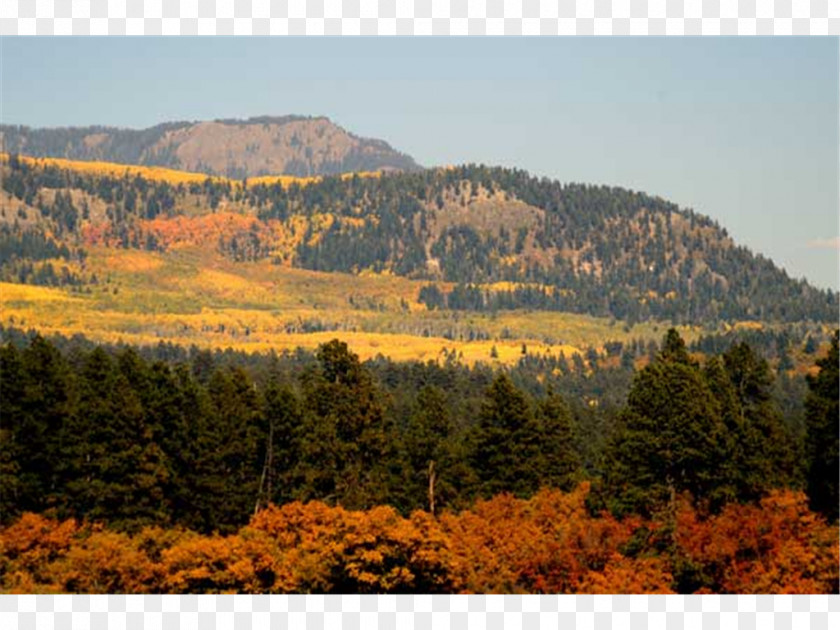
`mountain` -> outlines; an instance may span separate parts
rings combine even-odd
[[[301,177],[363,171],[396,170],[412,171],[419,168],[412,158],[395,150],[384,141],[357,137],[324,117],[285,116],[281,117],[264,116],[241,120],[219,120],[203,122],[171,122],[140,130],[99,127],[38,129],[5,125],[0,126],[0,144],[5,152],[34,156],[101,161],[173,168],[235,178],[285,174]]]
[[[496,312],[517,309],[570,312],[635,322],[657,320],[696,324],[724,321],[832,322],[837,320],[838,295],[791,278],[768,259],[737,245],[715,221],[656,197],[619,188],[573,184],[535,178],[522,171],[473,165],[367,177],[328,177],[313,181],[266,183],[216,179],[177,184],[136,175],[100,175],[15,157],[6,160],[3,171],[5,239],[18,261],[43,248],[106,246],[167,252],[194,245],[237,262],[262,261],[325,272],[393,274],[423,283],[417,298],[426,308]],[[6,253],[5,276],[19,275],[12,255]]]

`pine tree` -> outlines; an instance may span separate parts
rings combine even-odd
[[[457,494],[457,489],[463,477],[463,458],[459,457],[459,445],[444,391],[437,386],[427,385],[418,392],[415,412],[410,416],[405,438],[406,460],[405,464],[411,507],[428,509],[432,512],[448,504]]]
[[[726,371],[733,388],[737,405],[735,411],[741,431],[738,438],[742,445],[744,460],[740,472],[744,478],[741,485],[753,498],[759,488],[785,487],[794,484],[794,450],[792,446],[792,438],[785,429],[779,411],[772,398],[773,376],[766,361],[757,355],[745,341],[731,347],[722,357]]]
[[[26,389],[25,376],[20,354],[14,345],[6,344],[0,348],[0,409],[3,415],[0,424],[0,523],[16,517],[23,509],[36,510],[41,507],[36,500],[38,495],[22,483],[21,474],[21,467],[25,465],[26,436],[21,432],[24,426],[24,410],[22,404]]]
[[[346,343],[334,340],[321,346],[316,354],[319,367],[307,374],[304,381],[305,417],[300,449],[301,460],[296,474],[301,481],[298,493],[301,498],[315,498],[336,502],[350,509],[357,509],[386,501],[389,477],[386,465],[394,445],[379,394],[368,371],[359,363],[358,356],[348,350]]]
[[[265,437],[264,447],[261,451],[263,460],[259,494],[261,501],[281,504],[292,499],[293,472],[299,460],[299,445],[301,426],[301,417],[300,402],[291,387],[280,384],[275,368],[271,372],[264,396],[262,417],[263,421],[262,433]]]
[[[715,500],[718,490],[726,484],[718,465],[725,454],[725,430],[718,406],[698,367],[689,359],[682,339],[673,331],[669,331],[658,358],[635,376],[628,398],[627,405],[622,411],[607,450],[606,474],[604,482],[611,508],[617,513],[640,511],[647,514],[664,505],[673,504],[677,494],[687,490],[698,500]]]
[[[166,385],[159,387],[162,406],[169,397],[168,407],[177,409],[176,413],[169,417],[163,443],[173,470],[171,479],[170,492],[175,521],[187,527],[207,532],[219,529],[221,520],[217,508],[216,494],[224,492],[225,480],[222,465],[219,457],[220,441],[226,439],[215,430],[217,423],[216,413],[207,390],[199,384],[187,366],[180,365],[175,368],[173,375],[175,390],[166,395]]]
[[[559,394],[549,391],[547,398],[540,402],[538,417],[540,432],[540,476],[541,484],[570,491],[575,483],[580,462],[573,443],[573,423],[571,411],[565,401]]]
[[[62,472],[64,467],[65,447],[68,425],[77,414],[75,389],[70,367],[65,359],[51,343],[37,334],[20,355],[25,374],[23,378],[24,390],[17,407],[20,413],[17,443],[22,447],[19,460],[21,491],[20,509],[39,511],[45,507],[58,504],[66,482]]]
[[[472,463],[479,480],[479,493],[483,496],[490,496],[503,492],[511,492],[522,497],[532,495],[539,487],[540,428],[533,415],[528,399],[513,383],[508,375],[502,372],[494,380],[486,392],[474,438]]]
[[[207,478],[200,481],[211,484],[207,491],[212,493],[213,504],[209,516],[216,521],[221,531],[230,530],[246,522],[253,513],[258,502],[259,480],[263,462],[260,458],[260,445],[265,439],[260,430],[260,408],[258,398],[253,384],[241,368],[215,370],[207,387],[215,421],[204,427],[206,441],[202,446],[210,468]]]
[[[838,349],[838,331],[834,332],[828,354],[815,363],[821,369],[817,375],[808,377],[809,392],[806,399],[807,448],[809,462],[807,478],[807,489],[812,509],[820,512],[833,522],[838,519],[838,505],[840,501],[838,494],[838,479],[840,475],[838,443],[840,439],[838,424],[838,402],[840,398],[840,375]]]
[[[78,415],[71,419],[65,440],[67,446],[66,469],[67,479],[66,508],[74,514],[96,520],[108,520],[117,526],[130,528],[146,524],[166,522],[168,514],[164,492],[167,475],[163,452],[155,441],[154,431],[146,423],[140,397],[104,350],[97,348],[86,357],[82,366]],[[127,370],[139,380],[145,367],[136,356],[124,356]]]

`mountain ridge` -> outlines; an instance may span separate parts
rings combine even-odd
[[[304,177],[357,171],[416,170],[421,168],[411,157],[396,150],[383,140],[356,136],[324,116],[287,115],[283,116],[259,116],[246,119],[217,119],[209,121],[172,121],[141,129],[133,129],[105,126],[34,128],[20,125],[0,125],[0,144],[5,152],[44,157],[103,161],[170,168],[238,178],[266,175],[290,175]]]

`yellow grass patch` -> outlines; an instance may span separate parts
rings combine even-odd
[[[9,302],[23,301],[24,302],[36,302],[59,301],[78,300],[75,298],[69,297],[64,290],[56,288],[0,282],[0,299],[4,305]]]
[[[739,321],[734,324],[733,328],[736,330],[763,330],[764,326],[762,322],[750,321]]]
[[[107,270],[140,273],[147,273],[152,272],[162,267],[163,263],[160,256],[154,253],[150,252],[134,250],[120,250],[119,252],[112,255],[107,256],[106,263]]]
[[[86,174],[119,178],[139,176],[152,181],[163,181],[174,185],[196,183],[202,183],[209,178],[207,174],[182,171],[160,167],[129,165],[98,161],[92,161],[72,160],[60,158],[37,158],[26,156],[19,156],[20,160],[27,165],[44,168],[52,167]],[[0,153],[0,163],[8,163],[9,155],[5,153]],[[214,180],[223,182],[226,178],[209,177]]]
[[[88,161],[59,158],[39,158],[22,155],[18,157],[23,163],[31,166],[44,168],[51,167],[92,175],[118,178],[139,176],[148,180],[165,182],[175,185],[182,184],[203,183],[208,179],[221,183],[229,183],[235,186],[242,186],[242,181],[220,176],[211,176],[206,174],[152,166],[131,165],[100,161]],[[266,175],[246,179],[248,186],[280,184],[285,187],[295,184],[302,186],[322,180],[322,177],[297,177],[286,175]],[[357,175],[361,177],[379,177],[380,173],[376,172],[342,173],[343,180]],[[0,164],[8,163],[10,157],[8,153],[0,153]]]
[[[660,339],[669,325],[647,323],[628,328],[606,319],[566,313],[521,310],[492,313],[429,311],[417,301],[419,290],[427,282],[386,274],[367,273],[356,275],[303,270],[264,261],[237,264],[216,254],[211,248],[193,246],[161,254],[90,246],[85,271],[96,274],[101,283],[87,286],[82,295],[71,290],[0,283],[0,323],[68,335],[80,333],[98,341],[146,344],[167,341],[178,344],[255,351],[312,348],[335,337],[345,340],[363,359],[381,354],[395,360],[443,360],[443,347],[469,365],[478,362],[512,365],[521,359],[523,343],[528,355],[570,355],[603,346],[607,340]],[[679,332],[690,342],[701,331],[682,327]],[[470,341],[470,336],[479,333],[482,339]]]

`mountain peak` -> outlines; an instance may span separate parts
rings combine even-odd
[[[285,115],[203,121],[164,123],[141,130],[95,127],[40,129],[6,125],[0,126],[0,138],[4,151],[39,157],[55,157],[82,160],[98,160],[130,164],[167,167],[239,178],[264,175],[283,174],[305,177],[360,171],[414,171],[420,168],[412,158],[394,149],[386,141],[356,136],[324,116]]]

